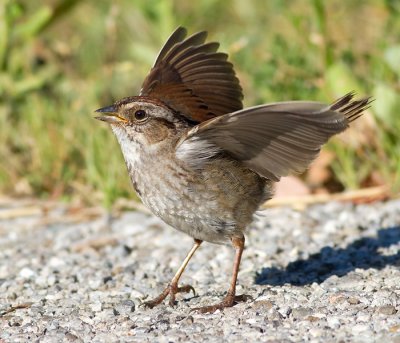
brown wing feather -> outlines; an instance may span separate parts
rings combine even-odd
[[[186,29],[182,27],[178,27],[171,35],[166,42],[159,53],[153,66],[153,67],[160,63],[161,61],[171,49],[175,44],[185,39],[185,38],[187,34],[187,30]]]
[[[231,63],[227,61],[228,55],[217,51],[219,44],[215,42],[205,43],[207,33],[203,31],[186,38],[186,29],[179,27],[171,36],[161,50],[152,69],[142,85],[140,96],[149,96],[159,99],[191,121],[200,122],[242,109],[242,101],[243,97],[242,90]]]
[[[251,108],[222,116],[196,126],[188,132],[187,136],[178,144],[176,153],[178,157],[186,161],[195,168],[200,168],[218,154],[223,152],[241,161],[250,169],[269,179],[276,181],[292,172],[303,172],[318,154],[322,145],[332,136],[345,130],[351,122],[360,116],[370,104],[370,98],[352,101],[354,94],[349,93],[329,106],[318,102],[291,102],[270,104]]]

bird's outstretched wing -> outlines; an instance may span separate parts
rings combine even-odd
[[[314,102],[295,101],[269,104],[246,109],[215,118],[194,127],[179,142],[176,149],[176,155],[194,168],[201,168],[218,154],[225,153],[240,161],[250,169],[269,179],[276,181],[292,172],[302,172],[317,156],[322,145],[332,136],[345,130],[350,122],[361,116],[363,111],[370,105],[370,98],[353,101],[354,93],[349,93],[330,105]]]
[[[192,122],[199,123],[215,117],[242,109],[242,101],[243,97],[242,90],[231,63],[227,61],[228,55],[217,51],[219,43],[213,42],[205,43],[207,32],[203,31],[186,38],[186,29],[179,27],[169,38],[160,52],[149,74],[143,83],[140,95],[159,99]]]

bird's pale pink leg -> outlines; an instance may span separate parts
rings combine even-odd
[[[209,306],[195,308],[191,311],[196,311],[202,313],[211,313],[217,310],[221,310],[227,307],[232,307],[236,302],[241,301],[245,301],[247,296],[236,296],[236,285],[239,268],[240,263],[242,254],[244,248],[245,240],[243,236],[241,237],[233,237],[231,240],[232,244],[236,251],[233,268],[233,272],[230,286],[226,296],[223,301],[217,304]]]
[[[180,292],[184,292],[187,293],[191,291],[195,294],[195,291],[193,287],[189,285],[184,285],[179,287],[178,284],[179,280],[187,265],[189,261],[203,241],[194,239],[194,244],[182,264],[173,278],[169,284],[159,296],[151,300],[145,302],[142,304],[146,307],[152,308],[161,303],[168,295],[170,296],[169,303],[170,307],[175,305],[175,295]]]

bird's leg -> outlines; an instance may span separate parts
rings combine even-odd
[[[221,310],[227,307],[232,307],[236,302],[241,301],[246,301],[246,296],[235,296],[236,290],[236,284],[242,253],[244,248],[245,240],[244,236],[241,237],[233,237],[231,240],[232,244],[236,251],[233,267],[233,272],[230,286],[226,296],[223,301],[217,304],[209,306],[195,308],[191,311],[196,311],[202,313],[211,313],[217,310]]]
[[[193,287],[189,285],[183,285],[179,287],[178,284],[179,280],[187,265],[189,261],[203,241],[195,239],[192,247],[175,275],[171,281],[161,294],[157,297],[149,301],[144,302],[143,305],[146,307],[152,308],[157,305],[161,303],[168,295],[170,296],[169,303],[170,307],[175,305],[175,297],[176,293],[183,292],[187,293],[191,291],[195,294],[195,291]]]

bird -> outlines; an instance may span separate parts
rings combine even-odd
[[[168,297],[170,306],[176,305],[176,294],[195,290],[191,285],[179,285],[179,281],[189,261],[203,242],[232,246],[235,251],[230,285],[223,299],[218,303],[192,309],[201,313],[210,313],[230,307],[244,300],[244,296],[236,295],[236,286],[239,267],[245,244],[245,231],[253,219],[254,214],[262,204],[273,196],[274,184],[286,175],[303,172],[318,155],[322,145],[331,137],[345,130],[370,107],[371,97],[355,100],[355,92],[350,92],[330,104],[311,101],[292,101],[271,103],[243,109],[243,92],[232,63],[228,61],[228,54],[219,51],[219,42],[206,42],[207,31],[198,32],[188,36],[186,28],[178,27],[167,40],[158,55],[137,96],[128,96],[95,111],[101,115],[94,117],[109,124],[120,146],[132,184],[139,198],[153,213],[169,225],[193,238],[193,245],[177,272],[160,295],[142,304],[150,309],[160,304]]]

